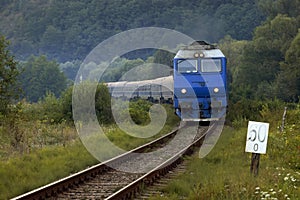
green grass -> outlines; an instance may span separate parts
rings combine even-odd
[[[299,162],[300,148],[299,125],[287,125],[285,133],[280,133],[276,131],[270,132],[268,142],[267,154],[261,155],[260,160],[259,174],[256,178],[250,172],[250,165],[251,153],[246,153],[245,150],[247,128],[234,129],[229,127],[225,128],[218,142],[214,148],[205,158],[201,159],[197,156],[190,158],[190,164],[186,173],[182,174],[176,179],[170,182],[163,190],[165,196],[156,196],[151,199],[201,199],[205,200],[210,199],[216,200],[223,199],[286,199],[300,199],[300,167]]]
[[[65,134],[72,136],[70,139],[63,140],[63,144],[56,143],[53,145],[49,145],[43,144],[42,147],[36,145],[30,149],[30,151],[24,151],[21,153],[17,151],[12,151],[12,148],[6,144],[10,141],[7,135],[0,128],[0,199],[8,199],[32,190],[36,188],[72,174],[86,168],[99,162],[89,153],[78,138],[77,139],[73,137],[76,133],[74,129],[66,126],[65,129]],[[178,118],[172,114],[168,119],[164,127],[160,133],[150,138],[135,138],[123,132],[115,125],[103,127],[105,132],[105,136],[114,144],[125,150],[129,150],[171,131],[175,127],[178,122]],[[47,126],[45,123],[38,126],[44,128],[40,130],[52,130],[51,126]],[[109,157],[112,153],[109,148],[106,152],[101,152]],[[166,108],[169,113],[173,113],[171,106],[167,106]],[[55,135],[57,131],[49,132],[50,136]],[[29,132],[32,130],[23,129]]]
[[[7,199],[26,192],[43,185],[78,171],[94,164],[97,162],[86,150],[82,144],[78,141],[75,142],[64,147],[62,146],[56,146],[46,147],[24,155],[17,156],[1,162],[0,169],[0,199]]]

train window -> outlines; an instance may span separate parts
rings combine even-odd
[[[221,67],[221,59],[201,59],[201,64],[200,69],[201,67],[201,72],[220,72],[222,68]]]
[[[178,72],[181,73],[193,73],[197,72],[197,60],[195,59],[191,59],[187,60],[178,60],[177,62],[178,68]]]

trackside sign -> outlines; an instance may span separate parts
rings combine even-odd
[[[248,126],[247,136],[246,141],[246,146],[245,151],[248,152],[256,153],[261,154],[266,154],[268,135],[269,127],[269,123],[265,123],[252,121],[249,121]]]

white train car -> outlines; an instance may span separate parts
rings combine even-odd
[[[146,99],[152,102],[156,103],[160,102],[161,103],[172,103],[173,101],[173,76],[166,76],[168,77],[163,77],[150,80],[136,81],[130,81],[112,82],[106,83],[110,93],[113,98],[120,98],[125,100],[142,99]]]

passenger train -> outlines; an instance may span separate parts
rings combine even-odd
[[[138,81],[130,81],[114,82],[106,83],[113,98],[130,99],[134,99],[143,98],[155,103],[173,103],[176,114],[180,117],[182,121],[211,121],[218,120],[225,115],[227,106],[227,92],[226,69],[226,58],[222,52],[215,46],[202,41],[196,41],[190,45],[184,47],[179,50],[173,60],[173,75],[150,80]]]

